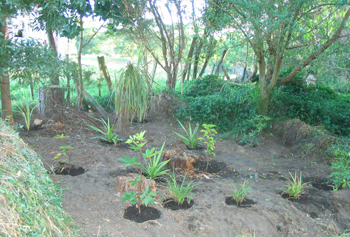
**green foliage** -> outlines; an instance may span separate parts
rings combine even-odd
[[[119,79],[116,83],[115,90],[115,108],[117,113],[123,115],[130,117],[132,121],[136,116],[140,122],[145,116],[149,106],[149,83],[147,77],[143,74],[141,70],[138,66],[133,66],[130,62],[121,72]]]
[[[69,151],[75,148],[73,147],[72,147],[69,145],[65,146],[61,146],[58,148],[62,150],[61,153],[59,153],[52,159],[55,160],[59,159],[62,155],[67,156],[68,156],[68,161],[69,165],[71,163],[70,160],[70,156]],[[66,162],[66,159],[63,159],[60,161],[61,163]]]
[[[189,130],[187,131],[186,129],[180,121],[178,120],[179,123],[182,128],[185,132],[187,136],[187,137],[175,132],[174,133],[190,148],[196,148],[199,143],[199,139],[197,138],[196,137],[198,131],[199,125],[198,123],[193,131],[192,130],[190,122],[189,125]]]
[[[244,128],[249,124],[248,120],[257,113],[257,109],[255,103],[249,95],[253,90],[252,86],[248,84],[247,85],[233,86],[229,84],[225,84],[225,86],[216,91],[210,91],[210,93],[206,95],[193,97],[194,96],[184,96],[183,99],[186,103],[181,105],[176,112],[176,117],[182,120],[190,120],[207,124],[213,124],[217,126],[219,131],[229,131],[237,128],[238,125]],[[194,95],[199,94],[203,94],[193,91],[190,93]],[[194,84],[201,81],[198,79],[193,81]],[[184,88],[184,94],[190,94]],[[193,90],[195,90],[196,86],[193,86]]]
[[[346,152],[342,150],[336,150],[335,152],[335,156],[336,156],[335,160],[332,164],[331,169],[335,170],[335,172],[331,173],[330,177],[333,181],[334,186],[334,190],[336,190],[340,187],[346,187],[346,186],[350,187],[350,153]]]
[[[144,204],[147,208],[148,204],[154,204],[154,199],[153,199],[156,195],[156,193],[154,192],[150,192],[150,190],[148,187],[141,196],[142,204]],[[122,199],[122,201],[126,201],[130,200],[133,205],[135,205],[137,201],[137,198],[138,194],[134,192],[129,192],[131,193],[125,193],[125,195]]]
[[[142,132],[136,134],[128,137],[130,138],[124,143],[129,144],[130,144],[130,148],[134,150],[135,151],[140,151],[142,156],[141,148],[147,143],[147,142],[144,137],[146,131],[142,131]]]
[[[20,112],[24,119],[25,120],[26,128],[29,132],[30,129],[31,121],[32,114],[37,105],[36,105],[31,108],[30,104],[31,104],[25,95],[25,93],[23,92],[24,96],[25,100],[26,100],[25,104],[25,108],[21,108],[21,106],[17,106],[20,111]],[[15,103],[14,101],[15,105],[18,105]],[[22,90],[23,91],[23,88]]]
[[[343,95],[335,92],[331,89],[321,84],[317,84],[315,88],[302,85],[303,84],[290,83],[285,87],[277,97],[276,100],[283,102],[275,108],[290,118],[297,118],[311,125],[317,125],[322,124],[329,131],[338,135],[346,136],[350,135],[350,95]]]
[[[241,185],[243,186],[239,189],[237,189],[235,185],[232,182],[232,187],[234,190],[234,194],[229,195],[230,197],[231,195],[236,202],[238,206],[241,202],[243,202],[247,194],[249,193],[252,186],[253,185],[248,186],[248,180],[247,180]]]
[[[169,175],[171,180],[167,179],[168,186],[165,188],[169,189],[175,202],[179,204],[179,205],[183,204],[187,197],[187,202],[190,203],[193,195],[192,191],[195,186],[199,184],[193,185],[192,184],[193,181],[192,181],[185,187],[184,185],[186,177],[187,174],[186,173],[179,187],[176,179],[175,172],[176,171],[173,171],[173,175]]]
[[[106,121],[102,119],[95,119],[103,123],[105,132],[100,129],[91,125],[88,125],[88,126],[104,135],[103,137],[101,136],[95,137],[101,139],[108,142],[112,142],[115,144],[116,144],[120,141],[122,141],[123,140],[119,139],[117,134],[113,133],[114,125],[111,125],[109,119],[108,119],[106,123]]]
[[[59,135],[56,135],[56,136],[52,138],[57,139],[66,139],[70,137],[68,136],[66,136],[63,134]]]
[[[155,147],[150,150],[147,149],[143,155],[146,159],[150,159],[148,163],[145,167],[144,172],[147,178],[154,179],[159,177],[162,175],[166,174],[169,170],[170,169],[164,169],[166,164],[170,161],[170,159],[165,161],[160,161],[161,159],[165,143],[164,141],[162,148],[159,151],[155,152]]]
[[[216,92],[220,92],[226,82],[220,76],[212,74],[213,75],[207,75],[201,78],[198,78],[192,81],[187,81],[184,88],[184,96],[189,97],[195,97],[204,96],[216,93]]]
[[[269,125],[269,121],[271,121],[271,118],[267,116],[261,115],[256,115],[252,117],[254,118],[248,120],[248,121],[250,125],[249,125],[245,127],[248,131],[243,136],[243,137],[240,142],[241,144],[246,145],[253,147],[257,146],[259,141],[258,138],[262,134],[263,130],[267,128]]]
[[[217,126],[210,124],[203,124],[204,129],[200,131],[205,134],[203,136],[203,138],[198,138],[201,140],[203,140],[207,147],[206,152],[207,163],[206,170],[208,170],[209,162],[209,155],[213,155],[215,157],[216,154],[214,152],[215,148],[215,144],[216,142],[213,137],[214,134],[217,134],[217,132],[215,128]]]
[[[304,192],[305,185],[307,185],[307,183],[303,183],[302,180],[302,174],[300,171],[300,175],[298,178],[297,173],[295,170],[295,174],[294,176],[289,172],[291,179],[289,179],[287,178],[289,182],[289,184],[284,186],[287,188],[283,193],[287,193],[291,198],[298,199]]]

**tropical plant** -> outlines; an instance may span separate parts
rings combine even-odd
[[[143,155],[144,157],[149,159],[149,161],[144,170],[144,174],[145,174],[147,178],[154,179],[158,177],[167,173],[170,169],[164,169],[165,165],[170,161],[170,159],[165,161],[160,162],[160,160],[162,156],[163,150],[165,143],[164,141],[162,148],[159,151],[155,152],[155,148],[153,148],[150,150],[147,149]]]
[[[28,131],[30,130],[31,120],[32,115],[34,110],[37,106],[38,105],[34,105],[31,109],[31,104],[27,98],[24,92],[23,87],[22,89],[23,95],[26,101],[25,104],[25,108],[21,108],[21,106],[19,106],[14,102],[16,106],[17,106],[20,111],[20,112],[24,119],[25,120],[26,128]]]
[[[125,155],[123,160],[123,158],[119,158],[118,160],[124,162],[126,167],[131,166],[140,166],[140,176],[136,177],[133,181],[130,182],[131,186],[132,186],[138,183],[138,192],[132,192],[123,194],[126,195],[121,199],[124,201],[130,200],[134,206],[137,202],[138,209],[141,214],[141,201],[145,205],[151,204],[155,203],[153,197],[155,197],[157,193],[152,192],[148,189],[145,190],[143,194],[141,194],[142,190],[141,189],[142,178],[143,168],[143,157],[142,148],[147,142],[144,137],[146,131],[143,131],[132,136],[125,142],[130,145],[133,150],[139,153],[140,162],[137,161],[137,157],[131,158]],[[145,152],[150,155],[149,151]]]
[[[285,193],[289,195],[289,197],[296,199],[300,198],[301,195],[304,194],[304,189],[307,184],[302,182],[302,173],[301,171],[299,176],[298,178],[297,173],[295,170],[295,174],[294,176],[289,172],[291,179],[287,178],[289,182],[289,184],[284,186],[287,188],[283,193]]]
[[[237,205],[238,205],[243,202],[247,194],[249,193],[252,186],[253,185],[248,186],[248,180],[247,180],[241,185],[243,186],[239,189],[237,189],[235,185],[232,183],[231,183],[235,193],[228,196],[232,196],[235,201],[236,201]]]
[[[183,204],[187,197],[187,202],[190,203],[193,195],[192,191],[194,187],[198,185],[199,184],[192,185],[192,181],[185,187],[184,185],[186,177],[187,174],[186,173],[179,187],[176,179],[175,172],[173,169],[173,175],[169,175],[171,180],[167,179],[167,184],[169,185],[165,188],[169,189],[175,202],[179,205]]]
[[[116,83],[115,92],[115,109],[119,117],[119,121],[118,128],[120,130],[126,128],[130,120],[132,121],[135,117],[141,122],[146,115],[149,105],[149,82],[146,76],[142,72],[138,65],[134,67],[131,63],[127,63],[129,64],[121,71],[119,79]]]
[[[59,159],[62,155],[67,156],[68,156],[68,161],[69,165],[71,163],[70,160],[70,156],[69,151],[75,148],[69,145],[65,146],[61,146],[58,148],[62,150],[61,153],[59,153],[52,159],[55,160]],[[60,161],[61,163],[66,162],[66,159],[63,159]]]
[[[112,142],[117,145],[118,141],[122,141],[122,139],[119,139],[117,134],[113,133],[114,125],[111,125],[109,119],[108,119],[106,123],[106,121],[102,119],[95,119],[103,123],[105,132],[100,129],[91,125],[88,125],[88,126],[104,135],[103,137],[101,136],[95,137],[111,143]]]
[[[209,162],[209,155],[213,155],[215,157],[216,154],[214,152],[215,148],[215,144],[216,142],[213,137],[214,134],[217,134],[217,132],[215,128],[217,126],[210,124],[203,124],[204,129],[200,131],[205,134],[203,136],[203,138],[198,138],[201,140],[203,140],[207,147],[206,152],[206,157],[207,161],[206,170],[208,170]]]
[[[197,138],[196,137],[198,131],[199,125],[198,123],[193,131],[192,130],[190,122],[189,125],[189,130],[187,131],[186,129],[180,121],[178,120],[179,123],[182,128],[185,132],[187,136],[187,137],[175,132],[174,133],[190,148],[196,148],[199,143],[199,139]]]
[[[336,170],[335,172],[331,173],[330,178],[332,179],[334,186],[334,190],[338,190],[339,187],[346,187],[346,186],[350,187],[350,153],[348,153],[339,149],[335,151],[335,156],[336,156],[335,160],[332,164],[331,169]]]

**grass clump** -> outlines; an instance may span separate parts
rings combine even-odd
[[[111,125],[109,119],[108,119],[107,123],[105,120],[101,119],[95,119],[103,123],[104,128],[104,132],[100,129],[91,125],[88,125],[89,127],[102,134],[104,136],[100,136],[96,137],[107,142],[117,144],[122,139],[119,139],[117,134],[113,132],[114,126],[115,125]]]
[[[289,172],[291,179],[289,179],[287,178],[289,182],[290,183],[284,186],[287,188],[283,193],[284,193],[288,194],[290,198],[296,199],[300,198],[301,195],[304,194],[305,185],[307,185],[307,183],[303,183],[302,180],[302,173],[300,172],[299,178],[296,171],[294,176]]]
[[[2,225],[0,229],[0,236],[77,236],[77,232],[70,217],[62,210],[62,190],[54,184],[36,153],[28,148],[28,147],[17,135],[0,120],[0,217],[0,221]]]
[[[179,123],[182,128],[186,134],[187,136],[182,135],[178,133],[174,132],[189,148],[196,148],[199,143],[200,139],[198,138],[196,138],[197,132],[198,132],[199,124],[197,124],[193,131],[190,123],[189,125],[189,129],[187,131],[186,129],[180,121],[178,120]]]
[[[186,199],[187,199],[187,202],[190,203],[192,199],[193,194],[192,191],[195,186],[199,184],[193,185],[192,184],[193,181],[192,181],[186,186],[184,185],[186,178],[186,173],[180,185],[179,187],[177,180],[176,179],[175,173],[173,170],[173,175],[169,175],[171,180],[167,179],[167,184],[169,185],[165,188],[169,189],[175,202],[179,205],[183,204]]]
[[[246,180],[242,185],[242,187],[240,189],[236,188],[236,187],[232,182],[232,187],[234,190],[234,194],[229,195],[230,197],[231,195],[236,202],[237,204],[238,205],[243,202],[247,194],[249,193],[252,186],[248,186],[248,180]]]

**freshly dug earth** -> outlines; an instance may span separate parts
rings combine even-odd
[[[42,130],[26,132],[21,130],[20,135],[41,157],[49,170],[66,156],[53,161],[54,156],[61,151],[58,147],[70,145],[75,148],[69,152],[71,162],[75,168],[83,167],[85,173],[76,176],[51,174],[52,179],[65,190],[64,209],[76,222],[83,236],[239,236],[330,236],[339,234],[350,227],[350,190],[346,188],[335,192],[316,189],[323,185],[315,185],[317,180],[326,180],[330,173],[329,167],[320,159],[303,156],[285,146],[276,139],[268,135],[259,140],[259,146],[254,148],[239,145],[233,140],[217,140],[216,157],[211,159],[217,167],[222,167],[222,171],[211,174],[200,168],[188,172],[186,184],[192,180],[195,185],[193,198],[194,204],[191,208],[174,211],[163,207],[163,201],[171,197],[163,182],[157,182],[157,191],[156,204],[151,205],[162,213],[159,219],[138,223],[123,218],[125,210],[131,203],[122,201],[123,194],[116,191],[116,181],[118,176],[124,176],[129,172],[118,159],[126,155],[130,157],[138,155],[126,146],[107,145],[92,137],[100,135],[86,125],[92,123],[85,117],[76,116],[72,113],[66,113],[67,121],[59,126],[45,126]],[[161,120],[140,124],[134,124],[130,129],[130,135],[146,130],[147,148],[160,147],[166,142],[164,150],[170,150],[178,147],[179,139],[172,131],[181,133],[182,129],[174,122]],[[280,196],[284,185],[288,184],[289,171],[294,174],[295,171],[302,172],[303,177],[309,181],[306,198],[301,201],[291,201]],[[253,185],[247,197],[257,204],[242,209],[234,205],[226,205],[225,200],[233,191],[231,182],[239,188],[246,179]],[[187,152],[204,158],[204,150]],[[52,137],[63,134],[70,137],[66,139],[56,139]]]

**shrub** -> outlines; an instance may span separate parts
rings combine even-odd
[[[187,97],[196,97],[210,95],[220,91],[223,87],[226,82],[226,81],[221,78],[220,76],[216,75],[206,75],[206,76],[199,78],[196,79],[192,81],[188,81],[185,85],[184,90],[184,96]]]
[[[336,150],[335,153],[336,157],[334,162],[332,164],[331,169],[335,170],[337,170],[330,175],[330,176],[333,181],[334,187],[335,191],[336,190],[341,186],[342,187],[346,187],[346,186],[350,187],[350,153],[348,153],[342,150]]]

